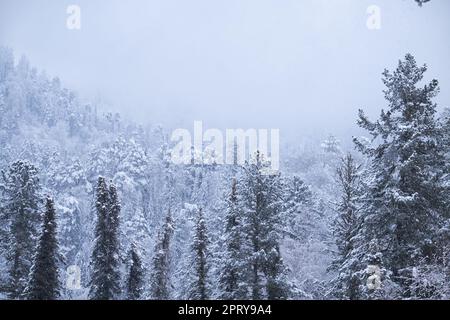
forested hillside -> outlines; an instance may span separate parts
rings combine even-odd
[[[386,103],[378,119],[369,120],[362,111],[354,117],[367,136],[354,139],[354,147],[346,151],[332,134],[321,143],[303,143],[283,149],[281,171],[275,175],[265,175],[266,157],[257,151],[245,165],[220,165],[205,156],[202,164],[178,165],[171,161],[172,143],[169,128],[134,123],[108,111],[105,105],[89,103],[62,85],[58,78],[50,79],[45,73],[30,66],[26,58],[15,59],[12,49],[0,48],[0,237],[0,289],[2,297],[16,299],[399,299],[449,298],[450,166],[450,110],[436,105],[433,100],[439,91],[438,82],[423,80],[433,76],[408,53],[395,70],[383,72]]]

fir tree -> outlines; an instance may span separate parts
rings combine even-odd
[[[38,243],[37,250],[31,270],[30,279],[26,293],[27,299],[38,300],[56,300],[60,295],[60,286],[58,270],[59,255],[59,251],[57,239],[57,232],[56,217],[53,200],[50,198],[46,198],[46,209],[42,226],[42,231]]]
[[[338,270],[338,276],[334,284],[334,294],[341,299],[348,299],[353,300],[358,298],[359,286],[359,282],[354,273],[359,268],[358,261],[346,261],[355,246],[355,237],[358,230],[359,223],[358,212],[360,206],[362,187],[360,172],[360,167],[355,161],[351,154],[347,154],[341,161],[341,165],[337,170],[337,183],[339,187],[340,195],[340,200],[337,206],[338,215],[334,224],[334,233],[338,250],[337,257],[333,262],[332,269]]]
[[[227,212],[225,224],[225,233],[224,231],[225,240],[224,244],[225,248],[225,253],[221,259],[222,264],[219,283],[221,291],[221,298],[231,300],[243,299],[247,297],[246,289],[242,287],[243,280],[247,274],[246,266],[244,262],[244,247],[242,243],[244,239],[241,217],[242,213],[239,206],[237,191],[237,183],[236,179],[233,179],[231,191],[227,204]]]
[[[10,166],[8,172],[2,172],[3,183],[0,185],[3,197],[3,219],[7,226],[7,239],[8,246],[6,256],[9,266],[9,281],[8,286],[9,298],[14,299],[24,298],[24,290],[26,287],[36,245],[37,230],[40,222],[39,214],[40,198],[40,186],[36,168],[30,163],[23,161],[17,161]]]
[[[172,216],[169,209],[162,232],[160,232],[155,249],[155,255],[153,259],[153,270],[151,278],[151,294],[153,299],[162,300],[169,299],[170,295],[169,288],[169,280],[170,258],[170,246],[173,233],[174,230]]]
[[[97,214],[97,219],[95,231],[95,242],[91,261],[93,269],[93,273],[91,279],[90,297],[93,299],[102,299],[106,300],[111,298],[109,290],[107,276],[104,270],[107,260],[107,217],[109,209],[108,207],[109,201],[109,195],[105,179],[103,177],[99,177],[96,192],[96,201],[95,205]]]
[[[107,258],[107,270],[110,283],[111,283],[110,288],[113,297],[117,298],[120,293],[120,273],[119,269],[120,265],[120,242],[119,244],[120,218],[121,206],[116,187],[113,183],[110,183],[109,192],[109,211],[107,217],[107,229],[108,245]]]
[[[445,189],[447,194],[450,194],[450,108],[445,108],[441,120],[441,138],[442,136],[441,143],[442,151],[444,154],[445,163],[444,170],[443,182],[442,183]],[[450,220],[450,197],[447,199],[447,203],[443,206],[447,209],[444,215]]]
[[[433,264],[439,254],[439,250],[435,236],[443,221],[443,212],[445,193],[440,182],[442,177],[443,159],[439,146],[437,124],[435,119],[436,105],[431,101],[439,91],[437,79],[421,87],[419,85],[428,67],[418,66],[413,56],[408,54],[393,73],[386,70],[383,74],[383,81],[387,88],[384,92],[389,105],[388,111],[382,111],[380,119],[375,122],[370,122],[361,110],[358,124],[370,133],[374,139],[381,142],[375,147],[368,146],[355,139],[356,145],[371,161],[372,180],[366,193],[362,215],[363,223],[359,236],[366,247],[372,240],[376,240],[379,251],[373,254],[383,256],[383,263],[388,273],[392,273],[391,280],[400,287],[400,295],[405,298],[422,295],[416,287],[413,291],[410,286],[416,263],[424,259]]]
[[[317,213],[312,208],[314,204],[313,201],[313,195],[308,185],[301,179],[297,175],[290,178],[286,179],[285,178],[283,192],[283,209],[282,218],[284,222],[280,229],[283,230],[284,234],[293,239],[298,240],[307,239],[313,231],[313,221],[317,220]],[[309,221],[306,224],[305,221]]]
[[[282,187],[279,175],[265,175],[266,164],[258,151],[256,155],[255,163],[249,164],[244,168],[245,174],[242,183],[242,201],[244,216],[243,223],[243,227],[247,236],[247,244],[249,247],[249,253],[247,259],[247,267],[250,273],[246,282],[252,299],[281,299],[286,298],[289,294],[289,286],[286,279],[286,272],[281,255],[279,245],[281,237],[282,223],[281,219],[282,197],[281,195]]]
[[[188,295],[190,300],[206,300],[210,298],[209,276],[208,274],[209,270],[208,251],[209,240],[208,238],[206,224],[202,209],[198,209],[198,217],[194,231],[193,242],[191,247],[192,253],[192,266],[193,268],[189,283],[190,286]]]
[[[127,282],[127,298],[130,300],[137,300],[141,299],[142,294],[143,290],[144,276],[144,271],[142,265],[142,261],[135,245],[133,244],[129,251],[130,264]]]
[[[119,247],[118,234],[120,206],[115,186],[112,183],[109,190],[104,177],[99,177],[96,192],[96,200],[97,222],[95,232],[95,242],[92,257],[92,267],[91,286],[89,294],[90,298],[96,300],[109,300],[118,298],[120,291],[119,254]]]

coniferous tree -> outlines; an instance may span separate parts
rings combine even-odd
[[[341,161],[341,165],[337,170],[337,183],[339,187],[340,195],[340,199],[337,205],[337,209],[338,215],[334,224],[334,233],[338,250],[336,259],[333,261],[332,268],[338,272],[338,277],[334,281],[334,295],[341,299],[348,299],[353,300],[359,298],[359,281],[356,277],[355,271],[360,267],[358,260],[347,261],[348,256],[351,254],[355,246],[355,237],[358,231],[359,221],[358,213],[360,206],[362,187],[360,167],[355,161],[351,154],[347,154]]]
[[[160,232],[158,242],[155,248],[155,255],[153,259],[153,269],[151,279],[151,292],[152,298],[160,300],[169,299],[170,295],[169,288],[169,280],[170,258],[170,245],[174,229],[172,217],[170,210],[169,209],[162,232]]]
[[[393,73],[386,70],[383,74],[383,81],[387,88],[384,92],[389,105],[388,111],[382,111],[380,119],[376,122],[370,122],[361,110],[358,124],[370,133],[372,137],[380,142],[377,146],[371,147],[355,139],[356,145],[371,160],[372,179],[364,198],[364,206],[362,212],[362,227],[358,235],[361,240],[362,252],[371,252],[367,247],[371,240],[376,240],[378,251],[370,254],[383,257],[383,265],[396,288],[387,285],[387,281],[383,281],[386,293],[391,289],[399,289],[398,293],[402,298],[415,297],[431,297],[428,290],[421,291],[420,287],[411,288],[418,260],[433,263],[439,258],[436,235],[443,222],[443,209],[445,201],[445,193],[440,182],[443,174],[443,158],[439,146],[437,124],[435,119],[436,105],[431,101],[439,91],[437,79],[421,87],[419,85],[427,68],[418,66],[413,56],[408,54]]]
[[[445,221],[440,231],[439,247],[441,248],[441,260],[440,271],[445,272],[445,280],[446,288],[441,296],[448,297],[450,293],[450,286],[448,285],[450,278],[450,264],[448,263],[450,256],[450,197],[447,197],[444,205],[444,213],[443,213]],[[441,145],[445,160],[444,173],[442,180],[442,184],[445,194],[450,194],[450,108],[446,107],[443,112],[440,120],[441,130]],[[441,267],[443,264],[444,268]]]
[[[95,232],[95,242],[92,257],[92,267],[91,286],[89,294],[90,298],[96,300],[108,300],[117,299],[120,293],[119,252],[119,242],[118,238],[120,206],[115,186],[112,183],[109,189],[108,188],[105,179],[99,176],[96,193],[96,200],[97,222]]]
[[[279,175],[264,175],[266,165],[262,157],[258,151],[256,155],[255,163],[249,164],[244,168],[245,172],[242,184],[242,203],[244,215],[243,227],[247,236],[247,241],[249,248],[249,253],[247,259],[247,267],[250,273],[246,282],[249,289],[249,298],[256,299],[280,299],[287,298],[289,294],[289,285],[286,279],[286,274],[287,270],[284,266],[280,251],[280,245],[282,225],[281,216],[282,187]]]
[[[57,238],[57,232],[56,215],[53,200],[50,198],[46,198],[46,209],[42,226],[42,231],[38,243],[37,250],[31,270],[29,283],[26,292],[27,299],[38,300],[56,300],[60,295],[60,286],[58,269],[59,255],[59,250]]]
[[[287,179],[285,178],[283,192],[283,209],[282,218],[284,222],[282,228],[282,229],[286,235],[293,239],[303,240],[309,237],[313,231],[314,226],[311,222],[317,219],[315,210],[311,209],[314,205],[313,200],[313,195],[308,185],[301,179],[297,175]],[[308,220],[308,224],[304,222]]]
[[[244,246],[243,242],[245,239],[242,228],[242,213],[239,206],[239,201],[237,191],[237,183],[236,179],[233,179],[231,191],[227,204],[227,211],[225,225],[225,252],[221,260],[222,264],[219,281],[221,293],[221,298],[231,300],[243,299],[247,297],[246,287],[242,287],[246,275],[248,275],[245,262]]]
[[[206,300],[210,298],[209,274],[208,248],[209,242],[207,231],[206,222],[203,214],[203,210],[199,209],[193,237],[193,242],[191,247],[192,261],[192,275],[190,273],[188,298],[194,300]]]
[[[107,263],[109,279],[111,283],[111,292],[116,299],[120,293],[120,273],[119,269],[120,265],[120,245],[119,241],[120,223],[120,219],[121,205],[118,196],[116,187],[111,181],[109,189],[109,213],[107,217],[108,243],[108,259]]]
[[[9,280],[7,287],[9,298],[14,299],[20,299],[24,298],[24,291],[26,287],[36,245],[37,230],[40,222],[39,214],[40,198],[40,186],[36,168],[30,163],[23,161],[17,161],[10,166],[8,172],[2,172],[3,183],[0,185],[3,197],[2,214],[7,230],[7,249],[6,256],[9,266]]]
[[[441,135],[442,139],[441,141],[442,151],[444,154],[445,163],[444,170],[443,185],[445,189],[447,194],[450,194],[450,108],[445,108],[443,115],[441,119],[441,129],[442,133]],[[447,197],[447,203],[444,205],[447,209],[444,215],[450,220],[450,197]]]
[[[137,300],[141,299],[143,290],[144,276],[144,271],[142,265],[142,261],[137,249],[135,245],[133,244],[129,252],[129,256],[130,262],[128,277],[127,282],[127,298],[130,300]]]
[[[106,300],[111,298],[110,291],[108,284],[107,274],[105,272],[104,273],[107,261],[107,231],[107,217],[109,209],[108,207],[109,201],[109,195],[105,179],[103,177],[99,177],[96,192],[96,201],[95,206],[97,215],[97,219],[95,231],[95,242],[91,260],[93,271],[92,270],[90,295],[91,299],[102,299]]]

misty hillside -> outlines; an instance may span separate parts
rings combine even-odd
[[[171,271],[174,290],[170,294],[170,298],[185,297],[184,273],[189,260],[189,244],[197,210],[201,207],[208,222],[211,244],[211,275],[217,279],[220,267],[218,260],[221,255],[220,248],[228,198],[233,178],[240,175],[239,169],[225,165],[202,165],[180,166],[171,163],[169,134],[159,126],[144,128],[131,122],[123,122],[119,114],[111,114],[101,106],[84,102],[73,92],[63,87],[57,78],[50,79],[42,72],[32,67],[24,56],[15,64],[12,50],[2,47],[0,57],[0,90],[2,154],[0,160],[2,170],[6,176],[10,165],[19,160],[36,168],[39,181],[39,194],[53,196],[58,220],[58,240],[64,262],[60,269],[62,279],[67,278],[66,269],[74,264],[81,267],[81,290],[63,290],[63,298],[86,298],[90,272],[89,266],[94,238],[96,214],[93,205],[98,177],[102,176],[117,186],[121,203],[120,228],[120,263],[125,271],[129,259],[128,251],[134,243],[150,273],[158,234],[168,212],[172,212],[175,227],[172,251]],[[301,298],[313,297],[311,285],[329,278],[325,273],[333,246],[328,224],[331,213],[329,199],[322,199],[298,177],[287,175],[282,177],[283,189],[292,193],[293,208],[289,218],[293,225],[283,226],[282,245],[286,261],[292,270],[289,281],[295,288],[295,296]],[[334,167],[339,158],[339,149],[327,150],[318,144],[314,154],[309,153],[309,164],[302,165],[305,176],[317,185],[317,189],[324,194],[330,194]],[[8,263],[3,259],[3,282],[7,283]],[[291,172],[303,171],[294,164],[299,160],[292,156]],[[303,257],[300,262],[295,256]],[[313,168],[316,172],[306,172]],[[307,224],[299,222],[307,219]],[[217,297],[219,292],[211,292]]]
[[[208,161],[179,165],[171,161],[172,142],[169,132],[160,126],[144,126],[122,119],[120,114],[108,112],[104,105],[86,102],[76,94],[29,64],[24,57],[15,61],[12,49],[0,48],[0,168],[1,224],[0,279],[2,295],[13,298],[57,296],[64,299],[211,299],[288,299],[449,298],[448,244],[449,206],[449,112],[438,115],[433,100],[439,86],[435,80],[423,86],[420,81],[425,70],[408,54],[394,73],[384,73],[387,109],[376,122],[371,122],[361,110],[358,122],[370,139],[355,139],[355,149],[343,150],[337,138],[331,135],[320,144],[298,145],[284,151],[281,173],[269,176],[260,174],[266,165],[263,154],[257,153],[244,165],[223,165]],[[368,285],[373,274],[380,276],[383,286],[375,290]],[[54,285],[52,291],[40,282],[44,275]]]

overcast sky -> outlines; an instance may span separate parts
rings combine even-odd
[[[84,97],[104,96],[129,117],[143,123],[147,122],[191,126],[194,120],[203,120],[207,127],[281,128],[282,132],[350,134],[354,128],[358,108],[365,108],[371,116],[376,116],[385,104],[382,93],[381,73],[385,67],[392,69],[406,52],[414,53],[418,62],[429,64],[428,78],[438,78],[441,84],[440,105],[450,105],[450,0],[433,0],[421,9],[411,0],[134,0],[70,0],[0,0],[0,44],[11,47],[17,56],[25,54],[33,65],[53,76],[59,76],[65,85],[76,90]],[[81,7],[81,30],[66,29],[66,8],[71,3]],[[370,30],[366,27],[367,9],[372,3],[381,7],[381,30]]]

